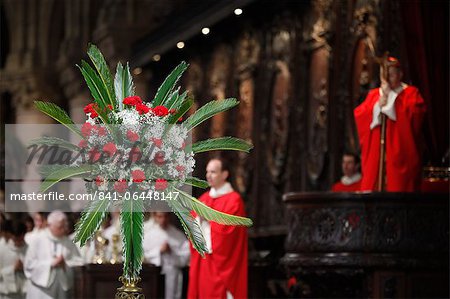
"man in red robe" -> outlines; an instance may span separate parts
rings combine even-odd
[[[395,58],[389,56],[388,61],[391,65],[388,69],[388,80],[382,79],[381,87],[371,90],[364,102],[354,110],[354,114],[358,133],[362,158],[362,173],[361,190],[366,191],[377,190],[380,152],[381,114],[386,114],[386,128],[385,151],[386,159],[385,163],[386,191],[395,192],[411,192],[418,191],[420,186],[421,162],[420,139],[424,114],[426,110],[424,101],[416,87],[406,85],[402,80],[403,75],[399,61]]]
[[[193,299],[200,298],[235,298],[247,298],[247,260],[248,254],[247,241],[247,228],[239,226],[228,226],[201,220],[201,224],[209,250],[204,259],[191,247],[191,256],[189,276],[188,297]],[[240,216],[245,216],[245,209],[243,201],[239,193],[235,192],[227,181],[229,173],[226,163],[220,159],[212,159],[208,164],[206,170],[207,172],[206,177],[211,189],[199,198],[202,202],[216,210],[229,214]]]
[[[340,181],[335,183],[332,187],[332,192],[354,192],[360,190],[361,176],[358,170],[359,166],[359,158],[356,154],[350,153],[344,153],[342,160],[342,169],[343,175]]]

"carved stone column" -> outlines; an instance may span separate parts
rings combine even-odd
[[[216,100],[222,100],[226,98],[226,90],[229,76],[230,66],[230,51],[228,47],[224,45],[219,45],[214,52],[209,71],[209,89],[211,92],[211,96]],[[223,136],[225,132],[226,126],[227,113],[222,113],[217,115],[212,118],[211,131],[210,133],[211,137],[219,137]]]
[[[238,44],[238,51],[236,59],[236,74],[238,82],[239,98],[240,102],[237,119],[237,137],[241,138],[249,142],[252,142],[253,123],[255,86],[254,72],[259,60],[260,46],[258,41],[255,37],[247,33],[242,38]],[[235,175],[237,187],[241,193],[246,194],[249,182],[249,177],[252,170],[250,163],[248,163],[248,155],[242,152],[238,152],[238,159],[235,171]]]
[[[202,104],[197,101],[201,100],[202,94],[201,95],[202,84],[204,80],[204,72],[199,58],[194,58],[189,61],[189,67],[186,72],[184,78],[186,89],[188,92],[188,96],[194,99],[194,103],[189,112],[188,111],[188,115],[192,114]],[[201,135],[199,131],[199,126],[192,131],[192,142],[198,141],[202,134]]]
[[[332,0],[318,0],[313,2],[313,12],[311,21],[310,30],[305,32],[306,49],[309,53],[310,61],[309,78],[309,98],[308,125],[307,174],[309,178],[312,189],[323,189],[325,184],[322,178],[324,172],[326,161],[326,157],[328,150],[328,121],[329,65],[331,48],[328,42],[330,35],[330,21]]]
[[[353,21],[350,28],[351,36],[350,42],[351,54],[348,58],[349,63],[345,65],[344,73],[348,74],[345,81],[345,90],[350,92],[345,102],[344,109],[345,137],[345,144],[344,148],[356,152],[359,150],[359,146],[357,134],[353,116],[353,109],[361,103],[365,98],[370,89],[374,87],[374,81],[377,81],[376,76],[378,72],[375,66],[374,59],[374,55],[380,55],[378,48],[377,29],[376,5],[371,1],[359,1],[353,13]]]

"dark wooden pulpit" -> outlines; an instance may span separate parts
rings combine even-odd
[[[122,265],[100,264],[102,265],[92,264],[75,268],[75,279],[74,298],[84,299],[88,298],[105,299],[114,299],[117,288],[122,286],[118,279],[122,272]],[[159,273],[162,268],[147,264],[144,264],[140,276],[142,280],[139,285],[143,290],[146,299],[153,298],[164,298],[164,276]]]
[[[296,284],[291,290],[291,297],[304,298],[333,297],[348,298],[449,298],[449,201],[448,194],[403,193],[291,193],[284,196],[288,216],[287,223],[289,229],[285,245],[286,253],[282,260],[289,277],[295,277]]]

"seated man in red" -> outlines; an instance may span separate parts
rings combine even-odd
[[[359,158],[356,154],[348,153],[344,153],[342,160],[342,169],[343,175],[340,181],[335,183],[332,187],[332,192],[354,192],[360,190],[361,176],[358,170],[360,165]]]

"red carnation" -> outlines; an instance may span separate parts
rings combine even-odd
[[[90,113],[92,108],[93,103],[89,103],[91,104],[86,105],[83,110],[85,114]]]
[[[164,152],[157,152],[155,155],[154,160],[153,158],[154,163],[158,166],[161,166],[165,164],[165,157]]]
[[[142,101],[140,97],[138,96],[131,96],[129,97],[128,97],[123,100],[123,104],[132,106],[136,106],[138,104],[142,104]]]
[[[155,183],[155,190],[161,191],[166,189],[168,187],[168,183],[167,180],[163,179],[157,179]]]
[[[95,127],[92,124],[88,123],[84,123],[81,128],[81,132],[84,137],[89,137],[91,135],[92,131]]]
[[[103,127],[97,127],[97,132],[98,136],[105,136],[106,134],[107,133],[105,128]]]
[[[95,180],[95,182],[97,186],[101,186],[103,184],[104,180],[102,177],[98,176],[97,176]]]
[[[114,183],[114,188],[117,192],[122,193],[124,193],[126,190],[128,186],[127,181],[123,179],[119,179],[118,181]]]
[[[165,106],[155,106],[157,107],[153,108],[153,113],[158,116],[162,117],[168,115],[169,111],[168,110]]]
[[[108,109],[112,111],[113,110],[113,106],[110,104],[108,104],[107,106],[107,110]]]
[[[130,160],[133,162],[139,161],[141,159],[142,155],[141,150],[137,147],[133,147],[130,152],[129,155]]]
[[[182,122],[183,118],[184,117],[179,117],[178,122]]]
[[[111,157],[112,156],[116,153],[117,149],[116,145],[114,143],[110,142],[106,144],[105,144],[103,148],[103,151]]]
[[[92,148],[89,152],[89,156],[91,161],[94,162],[98,161],[99,160],[101,156],[101,152],[98,151],[97,148]]]
[[[79,143],[78,146],[81,148],[83,148],[87,147],[88,144],[86,140],[82,139]]]
[[[91,104],[86,105],[83,110],[85,114],[86,114],[90,113],[90,117],[93,118],[97,117],[98,115],[98,113],[96,111],[98,108],[97,104],[93,103],[89,103]]]
[[[137,104],[136,106],[136,110],[138,111],[140,115],[148,113],[150,110],[150,108],[144,104]]]
[[[133,170],[131,173],[133,182],[140,183],[144,181],[146,179],[144,171],[140,170]]]
[[[162,140],[157,138],[151,138],[151,141],[157,146],[155,147],[161,148],[162,146]]]
[[[128,130],[127,133],[127,139],[132,142],[136,142],[139,138],[139,135],[131,130]]]

